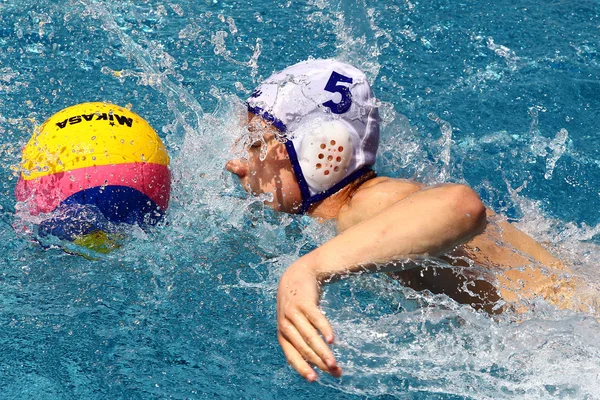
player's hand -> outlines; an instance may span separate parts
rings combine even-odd
[[[317,380],[317,374],[310,365],[313,365],[335,377],[341,376],[342,372],[324,339],[330,344],[335,340],[331,326],[318,307],[320,295],[320,285],[315,275],[306,265],[296,262],[290,266],[281,278],[278,290],[277,303],[278,340],[289,363],[302,377],[311,382]]]

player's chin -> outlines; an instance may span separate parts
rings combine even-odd
[[[282,212],[286,212],[285,209],[285,208],[282,204],[275,200],[273,201],[264,200],[264,205],[269,207],[273,209],[275,211]]]
[[[272,201],[265,201],[264,204],[272,208],[273,210],[289,214],[296,214],[300,213],[301,207],[301,203],[297,203],[295,202],[290,204],[285,202],[283,203],[278,201],[275,199]]]

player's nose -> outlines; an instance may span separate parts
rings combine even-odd
[[[245,177],[248,173],[248,166],[246,161],[239,159],[235,159],[227,162],[225,169],[241,178]]]

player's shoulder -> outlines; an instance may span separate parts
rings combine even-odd
[[[412,180],[387,177],[375,177],[362,184],[355,193],[353,197],[359,196],[360,197],[383,196],[395,198],[395,201],[398,201],[405,197],[426,187],[426,185]]]
[[[414,181],[384,177],[375,177],[361,184],[352,195],[351,199],[340,209],[337,220],[337,225],[340,232],[360,222],[373,217],[383,210],[395,203],[424,188],[424,185]]]

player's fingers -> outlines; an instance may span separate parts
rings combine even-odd
[[[312,324],[316,328],[320,331],[322,335],[329,344],[332,344],[334,341],[334,337],[333,330],[329,322],[322,312],[318,307],[310,306],[301,308],[307,318]]]
[[[302,356],[296,349],[280,332],[278,335],[278,339],[281,347],[288,362],[303,378],[310,382],[314,382],[317,378],[317,374],[311,367],[303,358]]]
[[[282,334],[286,340],[292,344],[305,360],[314,365],[325,372],[329,372],[329,368],[325,363],[313,350],[305,341],[296,328],[289,320],[285,319],[279,323],[280,334]]]
[[[336,361],[331,351],[307,317],[303,313],[297,312],[288,316],[288,318],[297,330],[304,341],[328,367],[328,370],[336,366]]]

